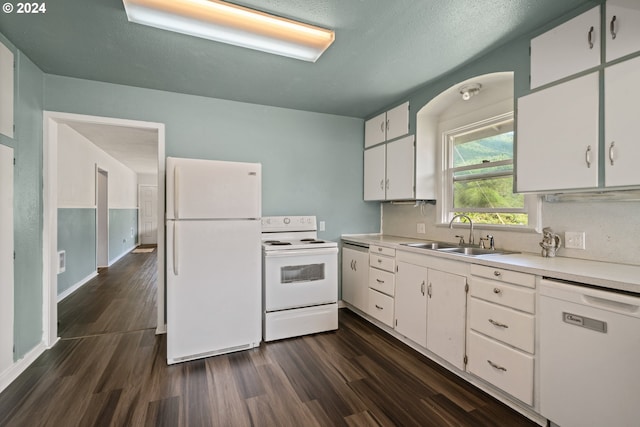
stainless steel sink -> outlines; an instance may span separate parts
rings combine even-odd
[[[451,243],[433,241],[431,242],[421,242],[401,243],[401,245],[414,248],[430,250],[435,250],[448,253],[469,256],[494,255],[501,255],[518,253],[509,251],[485,249],[473,246],[461,246]]]
[[[435,250],[443,249],[448,248],[457,248],[457,245],[447,243],[439,242],[417,242],[415,243],[402,243],[402,245],[415,248]]]
[[[456,247],[452,248],[446,248],[440,249],[442,252],[453,253],[469,256],[492,255],[497,255],[512,254],[517,252],[486,249],[475,247]]]

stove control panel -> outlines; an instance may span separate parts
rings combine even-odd
[[[317,231],[316,216],[270,216],[262,218],[262,232],[298,231]]]

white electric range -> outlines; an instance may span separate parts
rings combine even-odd
[[[263,334],[264,341],[269,341],[338,329],[338,246],[336,242],[321,240],[317,237],[316,216],[273,216],[262,218],[263,286],[263,307],[264,311]]]

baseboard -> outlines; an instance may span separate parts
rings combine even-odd
[[[70,287],[57,296],[57,302],[59,303],[66,298],[72,294],[92,279],[98,275],[97,271],[93,272]]]
[[[118,256],[112,260],[109,261],[109,265],[107,266],[111,266],[114,264],[122,258],[127,255],[139,245],[135,244],[134,245],[125,250],[125,251]]]
[[[6,388],[23,372],[42,354],[48,349],[42,341],[35,348],[30,351],[21,359],[17,361],[10,367],[0,374],[0,393]]]

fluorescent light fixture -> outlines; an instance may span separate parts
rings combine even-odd
[[[127,16],[129,21],[158,28],[270,53],[307,61],[314,63],[336,38],[333,31],[309,25],[217,0],[123,0]]]

